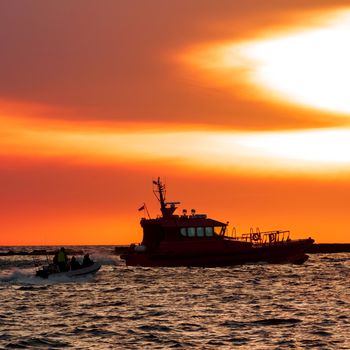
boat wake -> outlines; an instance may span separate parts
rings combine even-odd
[[[93,281],[96,277],[92,275],[87,275],[81,276],[71,277],[64,275],[57,275],[59,276],[51,275],[48,279],[44,279],[40,277],[35,276],[35,271],[26,269],[21,270],[19,269],[14,269],[8,270],[3,271],[0,275],[0,284],[6,284],[43,285],[62,283],[83,283]]]
[[[32,284],[35,279],[37,279],[34,275],[32,271],[14,269],[16,270],[9,270],[3,271],[0,275],[0,283],[11,283],[28,284]]]

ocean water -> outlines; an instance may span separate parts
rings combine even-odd
[[[0,257],[0,349],[59,349],[63,348],[84,349],[262,349],[350,349],[350,254],[314,255],[303,266],[283,265],[247,265],[224,268],[152,268],[126,267],[113,252],[113,247],[91,247],[78,247],[91,253],[93,258],[103,264],[101,270],[94,276],[75,278],[52,278],[45,280],[34,277],[35,268],[30,256]]]

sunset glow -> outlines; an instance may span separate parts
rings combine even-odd
[[[100,163],[111,164],[153,161],[165,161],[172,159],[173,164],[178,166],[211,168],[214,164],[218,172],[240,173],[246,171],[254,171],[258,174],[263,174],[277,169],[289,172],[299,172],[302,164],[304,173],[329,173],[341,170],[350,171],[350,129],[333,129],[268,132],[216,131],[196,130],[190,131],[186,130],[162,131],[146,130],[142,132],[135,130],[126,131],[118,128],[105,130],[94,125],[94,129],[73,125],[62,130],[51,128],[20,126],[11,125],[7,129],[3,127],[0,153],[44,158],[51,157],[74,159],[84,163]],[[331,166],[324,168],[323,166],[328,164]]]
[[[254,87],[260,90],[256,93],[267,99],[282,99],[287,102],[299,104],[323,110],[327,110],[340,113],[350,114],[350,72],[349,68],[350,54],[350,47],[346,44],[350,39],[350,12],[336,11],[323,20],[323,24],[315,28],[306,28],[298,31],[251,41],[220,45],[206,48],[202,51],[195,51],[189,59],[203,69],[209,70],[214,80],[216,71],[219,78],[229,85],[230,75],[235,81],[235,75],[240,74]],[[221,77],[225,73],[227,78]]]
[[[141,239],[139,206],[146,202],[153,218],[160,212],[152,192],[152,179],[159,176],[167,182],[169,198],[183,202],[185,208],[194,207],[211,217],[230,222],[241,232],[257,226],[263,229],[290,229],[295,237],[313,236],[318,242],[347,242],[350,238],[344,230],[348,222],[350,187],[348,180],[350,172],[350,47],[350,11],[341,0],[323,1],[319,4],[289,1],[266,3],[255,0],[248,3],[230,2],[194,1],[184,7],[178,1],[122,2],[90,3],[82,11],[81,4],[59,5],[49,2],[42,6],[23,5],[23,10],[13,2],[5,2],[0,13],[2,53],[0,60],[0,244],[127,244]]]

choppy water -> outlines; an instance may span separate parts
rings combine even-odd
[[[226,268],[128,268],[113,254],[111,247],[82,247],[94,253],[92,257],[104,263],[100,271],[95,277],[42,279],[33,277],[32,257],[26,256],[0,257],[0,348],[43,349],[75,348],[82,349],[167,349],[173,348],[224,349],[240,348],[245,349],[350,349],[350,254],[312,255],[309,261],[302,266],[280,265],[249,265]]]

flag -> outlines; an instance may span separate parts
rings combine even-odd
[[[145,205],[141,206],[138,210],[139,211],[141,211],[145,209]]]

